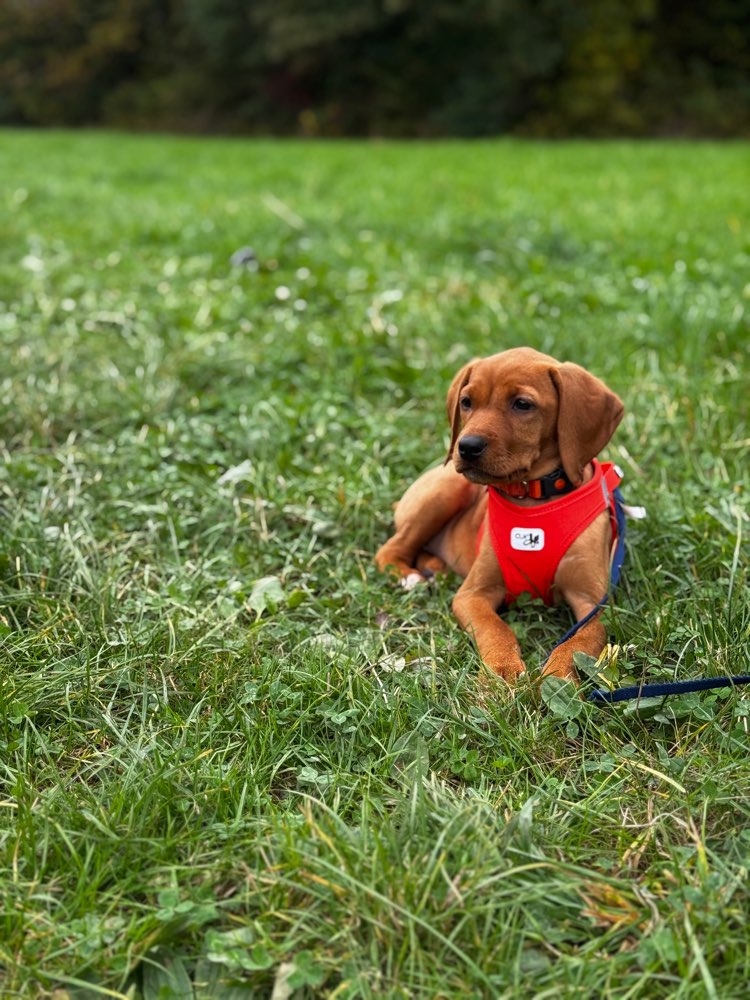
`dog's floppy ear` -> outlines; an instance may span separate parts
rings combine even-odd
[[[468,382],[470,377],[473,362],[469,362],[453,378],[447,394],[447,411],[448,419],[451,425],[451,439],[447,455],[444,462],[446,466],[451,459],[456,442],[460,432],[461,424],[461,417],[460,402],[461,392]]]
[[[580,483],[585,465],[598,455],[612,437],[623,415],[624,407],[619,397],[600,380],[575,363],[565,363],[550,369],[550,376],[557,390],[559,401],[557,425],[559,450],[563,467],[569,479],[574,483]]]

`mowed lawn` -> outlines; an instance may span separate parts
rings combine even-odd
[[[468,359],[523,343],[590,368],[622,396],[628,412],[607,453],[625,469],[625,499],[648,508],[648,519],[631,523],[625,577],[606,619],[614,646],[596,684],[748,673],[750,606],[747,587],[750,299],[750,146],[701,143],[315,143],[0,132],[0,530],[0,996],[172,998],[743,997],[750,977],[750,688],[602,708],[561,696],[546,705],[534,685],[484,699],[476,686],[478,656],[449,613],[455,579],[406,593],[375,572],[371,556],[390,530],[391,504],[414,477],[446,454],[445,392],[453,372]],[[568,613],[528,603],[511,613],[531,669],[569,625]],[[231,266],[230,255],[252,246],[250,266]]]

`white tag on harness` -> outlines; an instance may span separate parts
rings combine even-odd
[[[513,549],[523,551],[539,551],[544,548],[545,540],[545,533],[543,529],[535,528],[513,527],[510,532],[510,544]]]

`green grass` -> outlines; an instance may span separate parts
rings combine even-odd
[[[750,297],[750,148],[739,144],[322,144],[7,132],[0,134],[0,406],[0,658],[0,994],[4,997],[332,997],[744,997],[750,971],[748,869],[750,862],[750,697],[743,689],[640,706],[547,708],[530,689],[483,701],[476,690],[477,654],[449,613],[455,580],[407,594],[376,574],[370,558],[389,531],[390,504],[417,473],[442,457],[447,439],[443,399],[451,375],[466,359],[523,343],[590,367],[624,398],[628,413],[608,452],[626,470],[625,499],[648,507],[648,520],[631,524],[625,580],[606,619],[619,655],[609,671],[623,681],[747,672],[750,635],[747,581]],[[530,665],[538,665],[569,619],[528,604],[512,614]],[[229,267],[231,252],[251,244],[261,264],[255,273]]]

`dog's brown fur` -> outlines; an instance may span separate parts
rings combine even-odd
[[[592,478],[591,462],[610,440],[623,414],[622,401],[599,380],[578,365],[561,362],[529,348],[516,348],[468,364],[456,374],[448,392],[447,407],[452,434],[446,465],[428,471],[409,488],[395,507],[395,532],[375,556],[379,569],[395,571],[406,587],[448,568],[465,578],[452,603],[459,623],[473,635],[483,662],[489,670],[511,684],[526,669],[513,630],[496,614],[507,591],[486,529],[477,554],[476,539],[487,510],[486,485],[501,485],[537,479],[562,466],[572,483],[581,485]],[[582,532],[561,560],[554,579],[554,597],[565,599],[578,621],[592,611],[608,589],[611,534],[609,514],[604,512]],[[607,641],[604,628],[597,615],[572,638],[556,648],[545,665],[545,673],[576,680],[573,654],[578,650],[597,657]],[[457,442],[468,435],[481,436],[488,444],[478,459],[463,459],[457,451]],[[515,501],[522,506],[531,506],[545,501],[526,499]]]

